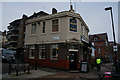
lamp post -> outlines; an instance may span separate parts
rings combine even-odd
[[[113,33],[114,42],[114,46],[116,46],[115,34],[114,25],[113,18],[112,7],[108,7],[104,9],[106,10],[104,11],[106,11],[110,10],[111,14],[112,25]],[[115,55],[115,59],[116,71],[117,69],[117,58],[118,60],[117,55],[117,51],[114,51]]]

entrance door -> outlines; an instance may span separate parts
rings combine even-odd
[[[72,70],[76,70],[77,69],[76,64],[77,56],[77,52],[69,52],[69,69]]]

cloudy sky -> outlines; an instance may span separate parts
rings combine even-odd
[[[90,30],[90,33],[88,34],[106,33],[105,32],[108,34],[108,37],[110,41],[113,40],[112,31],[111,20],[110,11],[104,11],[105,7],[111,6],[113,8],[113,12],[114,22],[116,35],[116,39],[118,42],[118,2],[82,2],[78,1],[76,2],[72,2],[73,5],[76,12],[77,13],[79,13],[82,17],[88,26]],[[57,9],[58,11],[59,12],[64,11],[68,11],[69,9],[69,7],[70,3],[68,2],[2,2],[2,30],[6,30],[8,25],[9,25],[9,23],[15,20],[16,19],[17,19],[21,18],[23,14],[26,14],[28,16],[32,15],[35,12],[44,11],[50,14],[51,14],[52,10],[53,7]]]

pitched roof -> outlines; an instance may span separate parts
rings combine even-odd
[[[28,19],[35,17],[39,16],[37,15],[42,16],[49,15],[49,14],[43,11],[41,11],[37,13],[34,12],[33,15],[29,16]]]
[[[103,40],[107,39],[108,42],[108,38],[107,33],[99,33],[101,34],[97,34],[89,35],[89,40],[91,41],[95,36],[101,38]]]

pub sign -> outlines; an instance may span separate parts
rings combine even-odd
[[[70,19],[70,31],[77,32],[77,20],[73,19]]]

